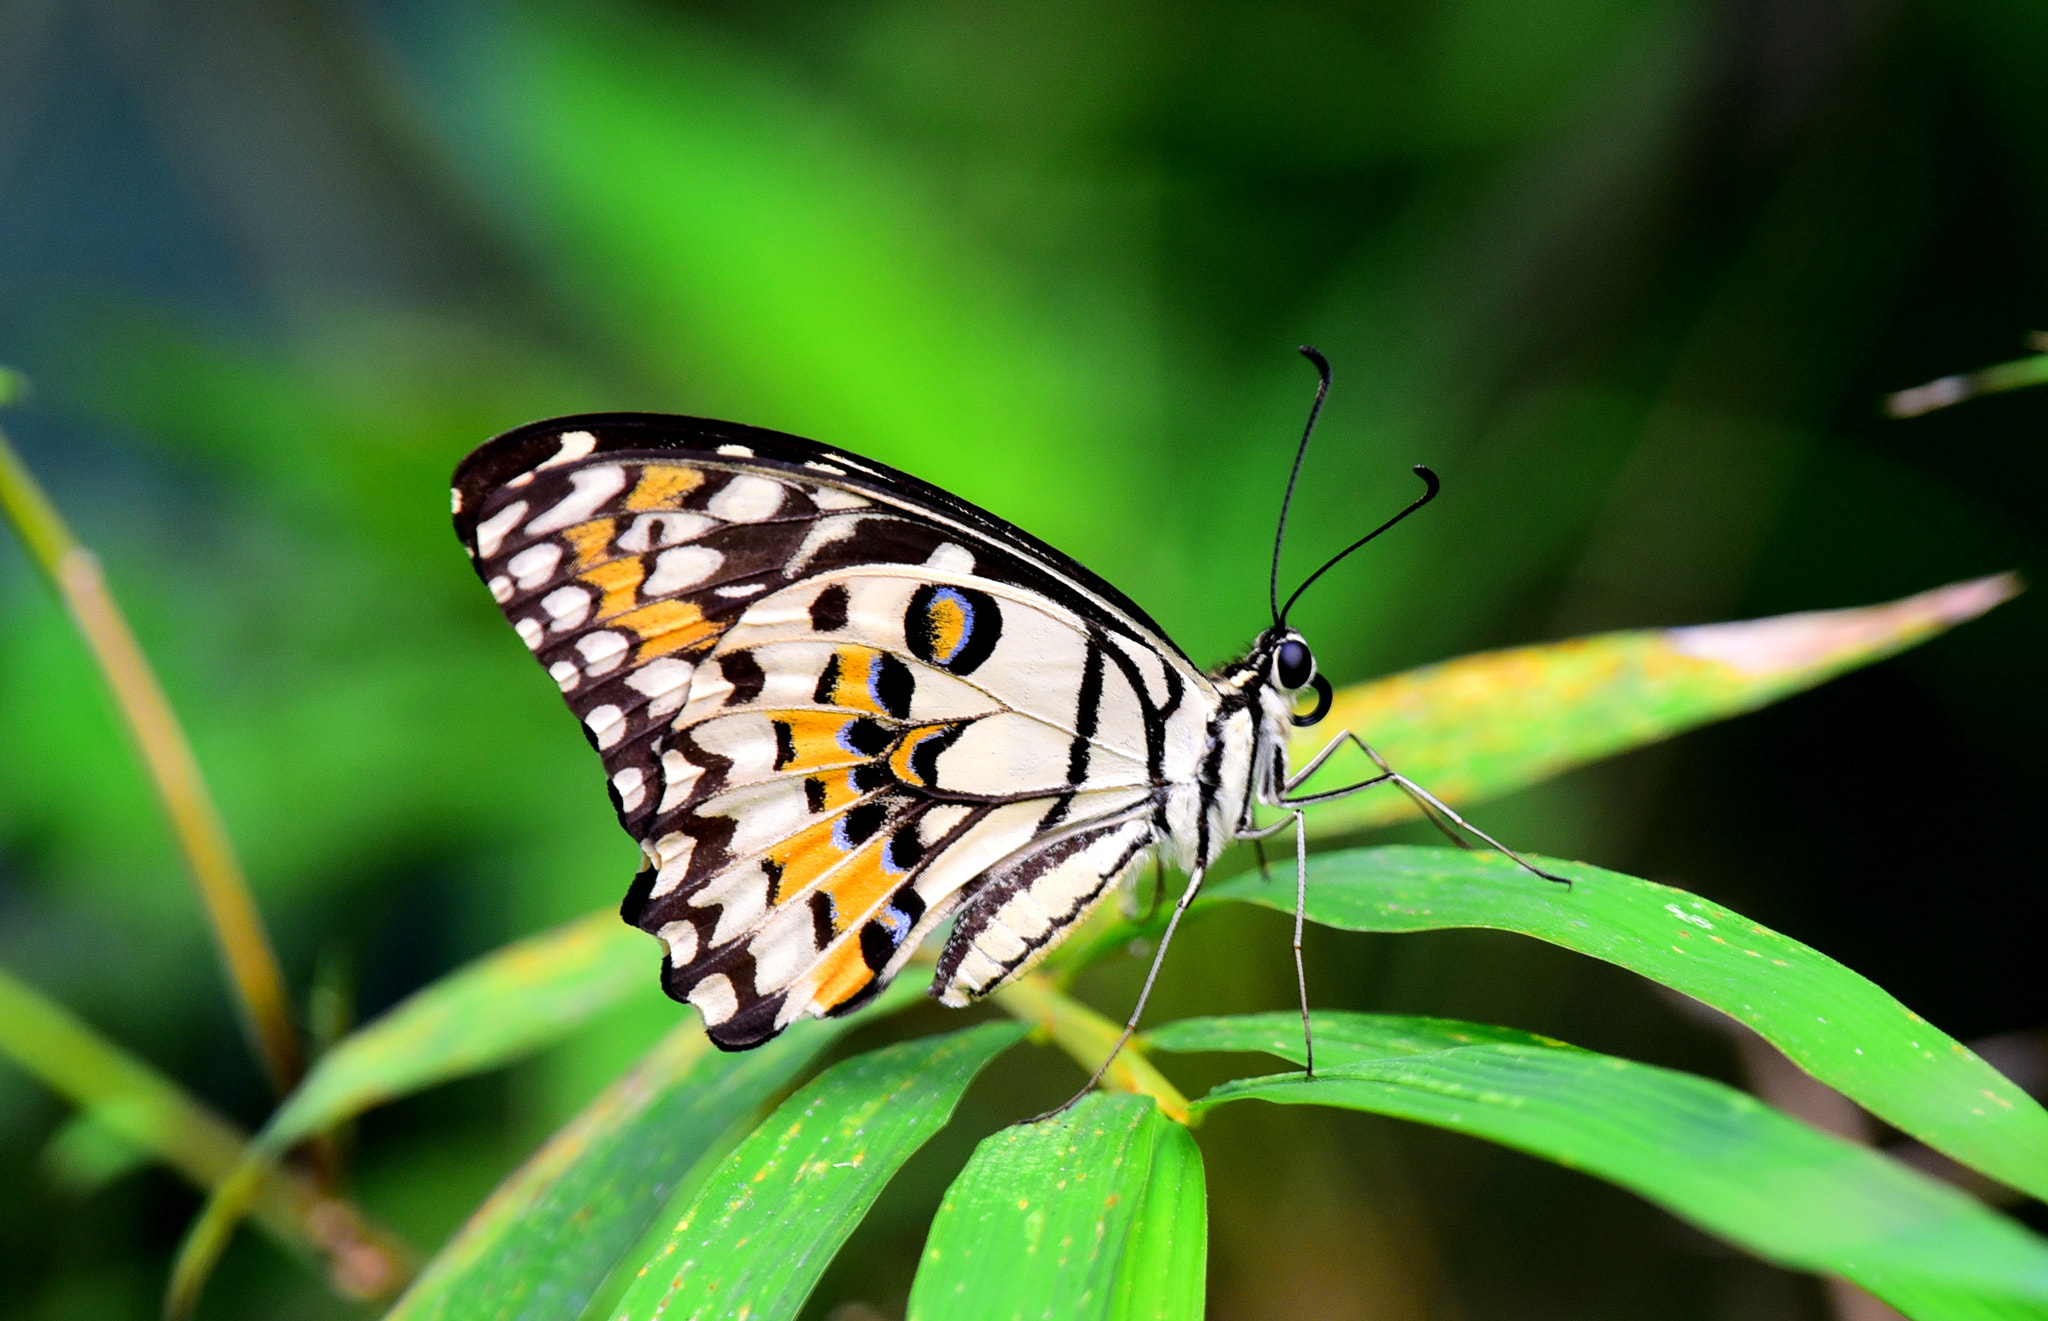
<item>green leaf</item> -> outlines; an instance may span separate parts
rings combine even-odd
[[[909,1321],[1142,1318],[1146,1321],[1197,1321],[1203,1314],[1206,1261],[1206,1200],[1201,1155],[1186,1127],[1165,1118],[1149,1097],[1096,1092],[1053,1119],[1013,1126],[985,1139],[948,1191],[931,1229],[908,1304]]]
[[[509,1178],[439,1253],[385,1321],[575,1317],[583,1310],[622,1256],[636,1244],[708,1152],[717,1151],[728,1132],[762,1106],[844,1033],[866,1021],[898,1010],[922,996],[922,986],[909,979],[895,983],[866,1009],[845,1018],[800,1021],[759,1050],[733,1054],[715,1050],[694,1017],[668,1035]]]
[[[2048,1111],[1982,1060],[1867,979],[1809,947],[1687,892],[1583,864],[1544,860],[1539,864],[1574,881],[1571,890],[1541,881],[1497,854],[1434,848],[1386,847],[1313,856],[1309,863],[1308,918],[1321,924],[1353,931],[1404,932],[1483,927],[1522,933],[1622,966],[1702,1001],[1748,1025],[1801,1067],[1894,1126],[1965,1164],[2037,1197],[2048,1196]],[[1242,899],[1292,913],[1293,887],[1252,874],[1216,886],[1215,900]]]
[[[350,1036],[327,1053],[267,1122],[232,1173],[220,1181],[187,1234],[174,1262],[165,1310],[172,1318],[187,1315],[270,1165],[297,1143],[373,1106],[442,1082],[511,1062],[563,1037],[635,990],[655,985],[650,946],[644,936],[604,910],[506,946],[432,983]]]
[[[616,1318],[746,1318],[757,1321],[794,1317],[836,1251],[901,1164],[946,1122],[963,1091],[985,1064],[1024,1035],[1022,1026],[991,1022],[967,1031],[903,1043],[840,1062],[794,1095],[761,1124],[703,1185],[665,1244],[648,1261],[615,1312]]]
[[[1449,803],[1473,802],[1510,793],[1580,765],[1759,707],[1914,645],[2009,599],[2021,589],[2016,575],[2002,574],[1948,585],[1888,604],[1686,628],[1619,632],[1467,656],[1345,689],[1323,723],[1295,735],[1289,752],[1293,765],[1303,765],[1340,730],[1356,731],[1395,767]],[[1392,787],[1320,804],[1306,815],[1312,834],[1333,835],[1415,817],[1415,808]],[[1364,760],[1339,756],[1311,785],[1332,788],[1372,769]]]
[[[1315,1081],[1284,1075],[1228,1082],[1195,1103],[1198,1110],[1240,1099],[1335,1106],[1406,1118],[1496,1141],[1610,1180],[1753,1252],[1781,1264],[1848,1277],[1916,1317],[2048,1316],[2048,1245],[1963,1193],[1862,1147],[1800,1123],[1731,1088],[1691,1075],[1610,1057],[1511,1030],[1440,1020],[1323,1012],[1314,1016],[1319,1069]],[[1151,1034],[1156,1047],[1181,1051],[1259,1051],[1302,1062],[1299,1017],[1270,1014],[1169,1024]]]

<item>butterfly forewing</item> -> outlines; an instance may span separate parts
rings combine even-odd
[[[1094,576],[995,517],[893,471],[794,437],[684,418],[610,415],[536,424],[490,442],[456,473],[456,526],[506,617],[559,686],[603,760],[618,814],[647,857],[622,911],[665,943],[664,987],[701,1010],[716,1042],[733,1049],[761,1043],[798,1017],[846,1010],[887,984],[933,927],[959,912],[932,991],[953,1004],[986,992],[1039,956],[1091,908],[1162,831],[1161,788],[1201,677],[1138,610]]]

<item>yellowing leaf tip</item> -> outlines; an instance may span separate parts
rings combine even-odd
[[[2017,573],[2007,572],[1955,583],[1882,605],[1792,614],[1756,620],[1668,629],[1664,639],[1678,653],[1697,659],[1719,662],[1750,676],[1764,678],[1810,670],[1863,653],[1880,650],[1928,632],[1948,628],[1982,614],[2018,594],[2024,585]]]

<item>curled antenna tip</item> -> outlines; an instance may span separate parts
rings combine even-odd
[[[1325,381],[1329,379],[1331,371],[1328,361],[1322,353],[1312,345],[1301,344],[1297,351],[1303,356],[1311,361]]]
[[[1426,493],[1422,498],[1424,502],[1433,499],[1440,492],[1441,482],[1437,475],[1427,465],[1417,464],[1412,466],[1414,473],[1425,483]]]

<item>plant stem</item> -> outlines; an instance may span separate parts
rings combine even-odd
[[[1000,988],[992,997],[995,1003],[1014,1018],[1044,1033],[1091,1075],[1120,1037],[1122,1028],[1056,989],[1048,978],[1032,972]],[[1135,1041],[1125,1047],[1102,1078],[1103,1086],[1153,1097],[1164,1115],[1182,1124],[1190,1123],[1187,1098],[1139,1051]]]
[[[154,1155],[202,1191],[211,1191],[243,1163],[249,1142],[241,1130],[28,985],[0,969],[0,1051],[71,1100],[123,1140]],[[286,1246],[325,1258],[334,1288],[352,1298],[388,1297],[411,1276],[413,1252],[393,1234],[373,1223],[354,1205],[323,1190],[306,1173],[271,1166],[252,1204],[253,1217]]]
[[[2037,332],[2030,340],[2030,347],[2043,350],[2038,355],[1998,364],[1969,373],[1943,377],[1922,385],[1888,395],[1885,400],[1886,411],[1894,419],[1903,419],[1921,415],[1974,397],[2048,383],[2048,337]]]
[[[85,638],[146,765],[197,888],[233,991],[243,1026],[276,1094],[289,1092],[303,1073],[303,1053],[289,1012],[282,974],[242,869],[181,726],[123,614],[109,592],[96,557],[80,544],[4,435],[0,431],[0,505],[35,562],[55,587]],[[14,391],[0,388],[0,403]]]

